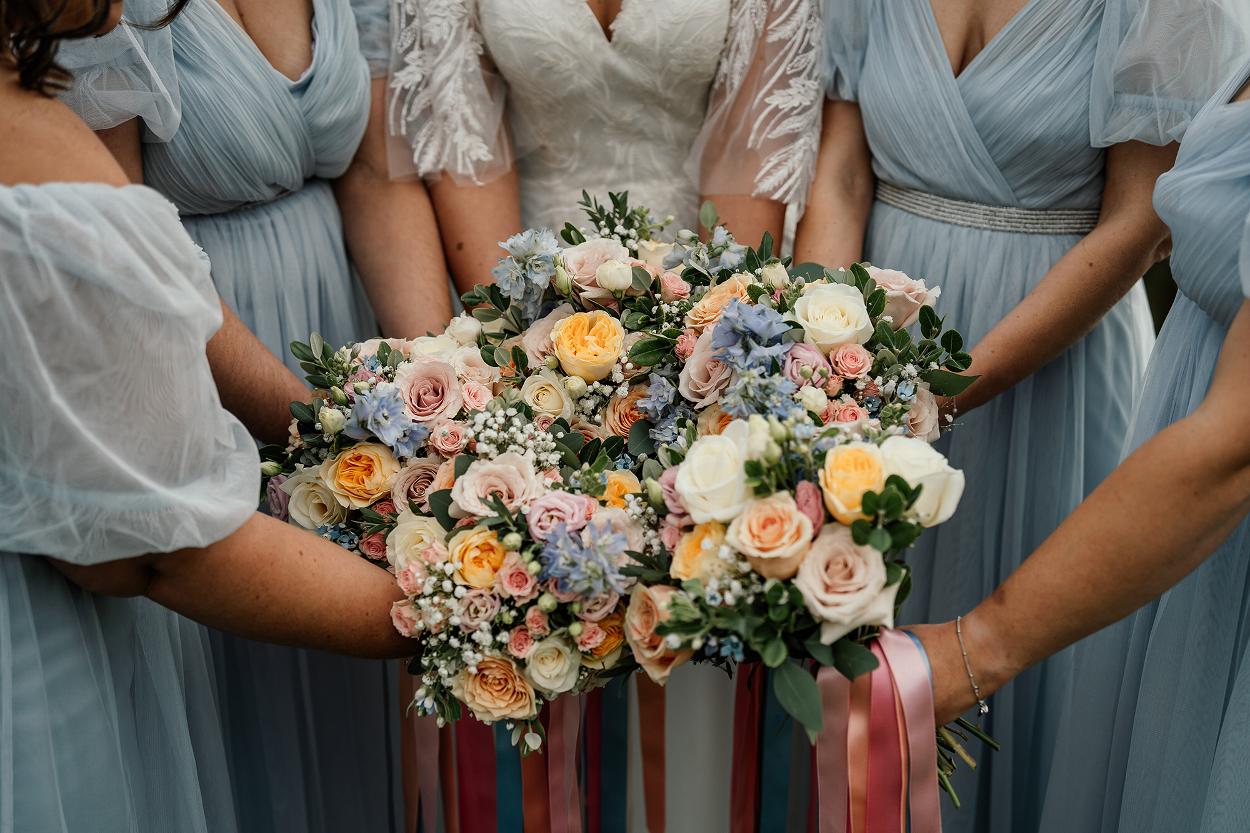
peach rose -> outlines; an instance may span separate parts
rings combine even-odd
[[[843,344],[835,349],[830,353],[830,362],[835,373],[844,378],[857,379],[867,376],[871,372],[873,361],[873,355],[860,344]]]
[[[886,290],[886,305],[883,315],[890,317],[896,330],[909,326],[917,320],[921,306],[934,304],[940,296],[940,289],[936,287],[931,289],[927,287],[925,281],[912,279],[901,271],[879,268],[869,265],[866,269],[879,288]]]
[[[687,326],[701,332],[718,322],[729,302],[736,299],[745,303],[750,301],[747,289],[749,285],[748,278],[740,274],[735,274],[726,281],[711,288],[692,308],[687,315],[685,322]]]
[[[423,423],[433,422],[443,418],[452,418],[457,414],[463,402],[462,390],[454,368],[447,362],[434,359],[406,362],[397,370],[395,381],[405,402],[407,411],[412,418]]]
[[[690,284],[683,279],[678,271],[674,270],[664,271],[659,277],[661,300],[667,303],[688,298],[691,290]]]
[[[604,636],[602,641],[588,653],[584,653],[581,660],[584,666],[596,670],[604,670],[615,665],[619,657],[625,640],[624,631],[624,614],[618,610],[614,610],[611,614],[606,616],[597,623]]]
[[[450,420],[441,420],[431,426],[427,442],[430,447],[444,457],[453,457],[463,451],[468,443],[468,431],[466,425]]]
[[[810,551],[800,568],[794,582],[812,616],[821,623],[820,641],[827,646],[861,626],[874,625],[889,627],[893,625],[894,603],[901,582],[886,587],[887,575],[883,555],[872,547],[855,545],[849,528],[829,524],[813,542]]]
[[[848,526],[856,520],[864,518],[861,507],[864,493],[868,491],[878,492],[883,488],[885,478],[883,458],[879,448],[872,443],[853,441],[833,448],[828,451],[818,477],[828,510],[840,523]]]
[[[728,425],[733,421],[734,417],[726,412],[716,403],[699,413],[697,424],[699,436],[721,434]]]
[[[638,409],[637,403],[648,395],[649,389],[647,385],[638,384],[631,387],[625,396],[614,395],[609,400],[605,409],[604,422],[605,427],[611,434],[627,439],[633,425],[644,418],[644,414]]]
[[[695,526],[691,531],[682,536],[674,550],[669,572],[673,578],[683,581],[696,579],[705,581],[715,573],[719,556],[719,549],[726,539],[726,529],[720,522],[710,521]]]
[[[600,310],[576,313],[558,322],[552,330],[554,352],[566,373],[579,377],[588,382],[600,381],[609,375],[624,352],[624,331],[619,321],[607,313]]]
[[[455,461],[452,459],[447,459],[440,463],[428,488],[425,494],[427,499],[429,494],[440,491],[451,489],[454,485],[456,481],[455,472]]]
[[[870,419],[867,411],[852,400],[847,397],[837,401],[830,401],[822,415],[822,421],[828,424],[832,423],[836,424],[847,425],[861,422]]]
[[[673,668],[691,659],[693,651],[688,649],[675,651],[667,647],[665,638],[655,632],[658,625],[667,620],[670,614],[668,608],[673,595],[679,591],[670,586],[660,585],[649,587],[635,584],[625,616],[624,628],[626,639],[637,661],[653,682],[664,684]]]
[[[512,660],[504,657],[488,656],[478,662],[475,673],[465,669],[453,680],[453,695],[463,702],[481,722],[490,723],[500,720],[528,720],[537,716],[536,693]]]
[[[361,443],[344,450],[321,464],[318,476],[343,507],[354,509],[364,508],[375,502],[383,495],[389,493],[394,479],[400,469],[398,462],[389,448],[378,443]]]
[[[792,495],[787,492],[779,492],[769,497],[751,501],[740,515],[732,521],[726,534],[726,539],[733,548],[745,556],[754,571],[765,578],[789,579],[796,573],[810,546],[812,535],[811,520],[799,510]]]
[[[578,650],[584,653],[592,651],[600,645],[606,637],[606,633],[603,630],[597,623],[583,620],[581,631],[575,640]]]
[[[497,573],[502,566],[505,558],[505,550],[494,531],[483,527],[469,527],[457,532],[448,543],[447,548],[456,570],[454,576],[457,582],[479,589],[489,588],[493,585]]]
[[[546,613],[536,606],[530,608],[526,611],[525,620],[525,625],[532,635],[536,637],[542,637],[550,633],[549,619]]]
[[[642,488],[637,476],[627,470],[614,470],[607,473],[607,482],[602,500],[605,506],[618,509],[624,509],[626,504],[625,498],[627,495],[640,493]]]

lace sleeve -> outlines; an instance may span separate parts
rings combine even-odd
[[[487,62],[472,0],[391,0],[391,23],[395,28],[395,40],[392,49],[388,114],[390,133],[404,137],[410,146],[410,171],[429,178],[445,172],[458,182],[481,184],[508,172],[513,161],[504,123],[505,86]]]
[[[694,146],[688,166],[704,194],[753,195],[787,203],[804,202],[818,150],[823,89],[821,61],[822,31],[817,0],[733,0],[728,38],[713,85],[706,118]]]
[[[1245,57],[1250,7],[1244,0],[1106,0],[1091,88],[1091,142],[1098,147],[1134,140],[1159,145],[1179,141],[1198,110]]]

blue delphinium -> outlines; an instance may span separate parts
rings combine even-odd
[[[338,544],[349,551],[357,547],[359,540],[357,534],[339,523],[335,525],[323,525],[316,530],[318,535],[325,539]]]
[[[407,413],[398,387],[390,383],[382,383],[374,388],[357,396],[351,414],[344,427],[344,432],[347,436],[360,440],[368,439],[371,434],[402,457],[412,457],[429,434],[429,428],[414,421]]]
[[[657,444],[664,445],[676,443],[683,433],[683,427],[686,422],[694,422],[697,418],[694,410],[684,403],[679,403],[676,408],[656,422],[649,432],[650,436]]]
[[[555,274],[555,258],[559,249],[555,235],[548,229],[531,229],[517,234],[500,244],[508,253],[492,271],[496,283],[513,304],[520,307],[526,324],[537,318],[543,294]]]
[[[554,579],[559,592],[587,596],[611,592],[624,593],[626,589],[626,577],[621,573],[620,564],[629,545],[624,535],[613,531],[605,524],[592,524],[586,537],[589,543],[584,542],[581,534],[569,531],[564,524],[557,524],[538,557],[543,568],[539,576],[544,580]]]
[[[737,268],[743,262],[747,250],[746,246],[730,240],[728,230],[723,226],[717,226],[708,245],[712,252],[719,252],[716,256],[710,259],[709,268],[713,271]]]
[[[780,362],[792,345],[783,339],[791,327],[774,308],[764,305],[744,304],[735,298],[727,305],[713,331],[712,340],[714,355],[739,371],[749,369],[768,370],[774,361]]]
[[[794,399],[797,388],[794,382],[783,375],[753,368],[737,371],[734,383],[722,395],[720,404],[725,412],[737,418],[747,418],[753,414],[771,415],[783,420],[801,409]]]
[[[637,408],[653,422],[660,422],[672,409],[676,400],[677,390],[667,378],[654,372],[649,375],[648,394],[637,401]]]

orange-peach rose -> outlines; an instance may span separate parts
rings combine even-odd
[[[749,284],[747,278],[736,273],[723,283],[713,287],[695,304],[686,316],[686,325],[701,332],[719,320],[726,306],[735,298],[746,303],[749,299],[747,288]]]
[[[606,506],[619,509],[624,509],[626,504],[625,499],[627,495],[640,493],[642,489],[641,484],[636,476],[632,472],[625,470],[614,470],[607,473],[607,483],[602,500]]]
[[[376,443],[361,443],[344,450],[334,457],[323,462],[319,471],[320,478],[344,507],[358,509],[368,506],[385,494],[389,494],[393,480],[400,469],[398,461],[386,446]]]
[[[500,720],[526,720],[535,717],[537,713],[535,691],[512,660],[502,657],[488,656],[478,661],[475,674],[465,668],[453,681],[453,694],[467,706],[480,721],[491,723]]]
[[[763,577],[784,580],[794,577],[808,551],[812,535],[811,520],[799,510],[792,495],[787,492],[779,492],[771,496],[751,501],[740,515],[732,521],[726,534],[727,541],[735,550],[744,555],[754,571]]]
[[[719,548],[726,540],[726,529],[720,522],[710,521],[697,525],[681,537],[674,551],[669,573],[673,578],[683,581],[695,579],[706,580],[715,572]]]
[[[462,530],[452,537],[448,544],[448,551],[456,568],[455,579],[459,582],[474,588],[489,588],[493,585],[496,574],[502,565],[506,554],[505,549],[494,531],[481,527],[471,527]]]
[[[597,670],[607,669],[615,665],[625,640],[624,629],[624,614],[618,609],[598,622],[598,626],[604,633],[604,638],[596,647],[582,656],[582,665]]]
[[[637,403],[648,394],[648,385],[633,385],[624,397],[615,395],[608,401],[605,411],[604,421],[605,427],[610,433],[623,438],[628,438],[630,430],[635,423],[644,418],[644,414],[639,410]]]
[[[649,587],[637,584],[631,593],[630,603],[625,615],[625,629],[626,639],[637,661],[653,682],[661,684],[666,681],[673,668],[689,660],[693,655],[693,651],[688,649],[675,651],[666,646],[665,638],[656,632],[657,626],[669,618],[668,606],[676,588],[662,585]]]

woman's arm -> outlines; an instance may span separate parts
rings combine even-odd
[[[847,267],[862,259],[864,239],[875,195],[875,179],[871,165],[871,154],[864,131],[859,106],[853,102],[827,101],[824,108],[821,143],[814,179],[806,211],[798,226],[795,245],[795,262],[814,262],[830,267]]]
[[[397,634],[390,620],[391,604],[403,597],[390,574],[334,544],[258,513],[230,536],[206,548],[144,556],[89,567],[51,560],[64,575],[90,592],[128,596],[141,595],[201,623],[250,638],[365,657],[401,657],[413,654],[413,643]]]
[[[455,285],[461,293],[492,280],[491,270],[497,263],[502,253],[498,244],[521,230],[519,187],[515,168],[510,168],[506,173],[482,185],[458,185],[447,173],[429,184],[429,188],[442,237],[443,246]]]
[[[774,241],[774,254],[778,251],[782,239],[786,208],[783,203],[768,199],[738,195],[710,195],[701,195],[700,204],[706,200],[712,201],[716,207],[721,224],[725,225],[739,242],[754,247],[759,246],[765,232],[771,233]]]
[[[451,317],[451,303],[443,254],[439,241],[438,226],[426,188],[420,179],[394,180],[389,178],[386,115],[386,77],[372,81],[370,116],[366,132],[350,168],[334,183],[335,193],[341,209],[346,242],[384,336],[406,338],[441,332]]]
[[[130,182],[140,184],[144,182],[139,118],[133,118],[115,127],[96,131],[96,135],[102,142],[121,166]]]
[[[1178,145],[1156,147],[1134,141],[1112,147],[1107,153],[1106,180],[1098,226],[1062,257],[1036,287],[972,349],[973,372],[980,377],[954,403],[956,412],[978,407],[1040,369],[1089,332],[1152,264],[1165,256],[1169,232],[1152,208],[1152,194],[1157,178],[1173,165]]]
[[[1189,416],[1168,427],[1130,456],[996,591],[964,618],[962,626],[971,666],[984,695],[992,693],[1024,669],[1122,617],[1176,584],[1211,554],[1250,512],[1250,433],[1245,429],[1250,407],[1250,302],[1244,303],[1228,334],[1212,384],[1204,402]],[[915,628],[932,662],[937,715],[940,722],[951,719],[974,703],[952,623]]]

